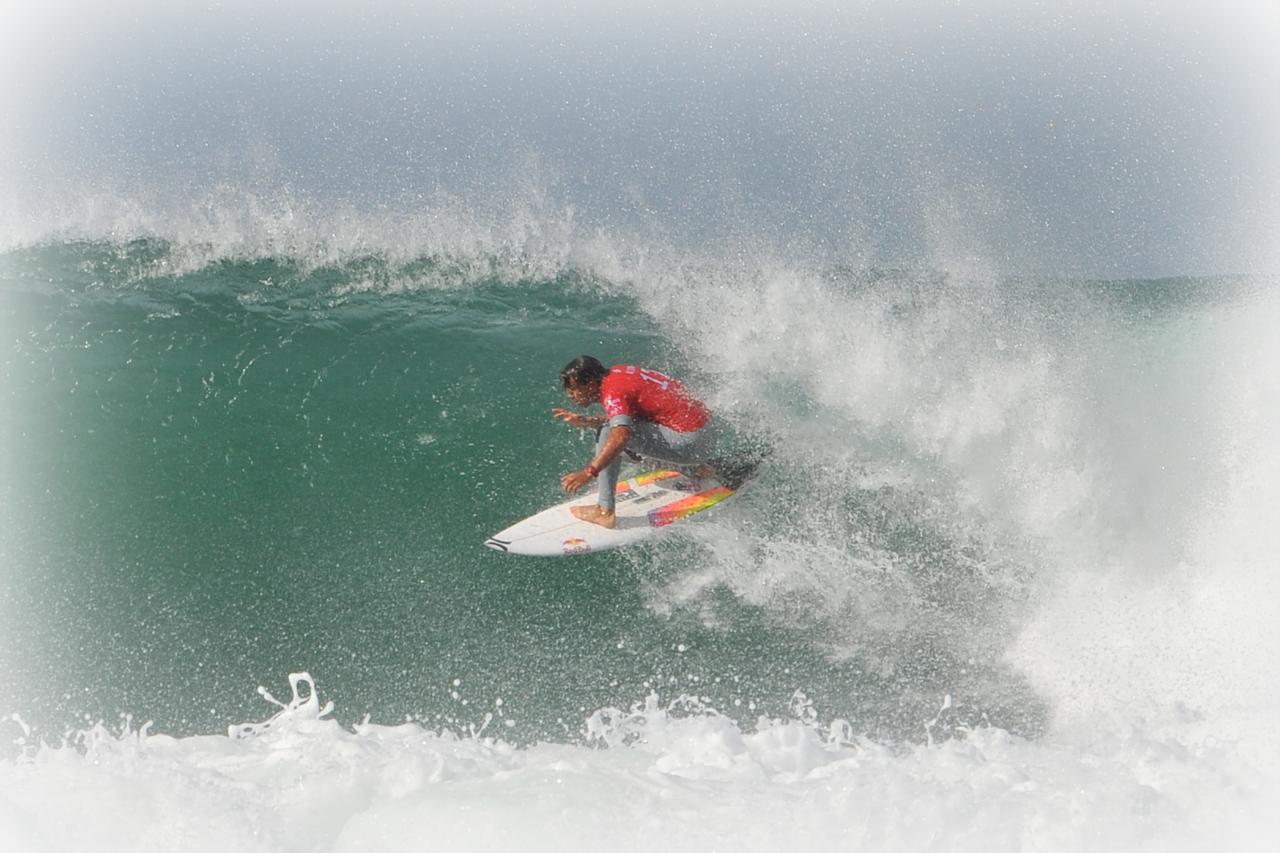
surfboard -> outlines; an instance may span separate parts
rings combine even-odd
[[[617,524],[613,530],[579,520],[570,511],[570,507],[594,504],[599,493],[595,491],[544,510],[489,537],[485,543],[489,548],[508,554],[551,557],[574,556],[618,548],[636,543],[660,533],[669,527],[718,505],[733,495],[737,489],[715,478],[700,478],[674,470],[658,469],[643,472],[618,482],[615,497]]]

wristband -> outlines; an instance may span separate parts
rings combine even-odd
[[[599,476],[600,470],[593,464],[588,464],[584,470],[593,478]]]

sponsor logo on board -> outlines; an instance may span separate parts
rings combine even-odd
[[[562,544],[563,553],[567,555],[580,554],[590,552],[591,548],[589,544],[583,539],[575,537],[571,537],[564,540]]]

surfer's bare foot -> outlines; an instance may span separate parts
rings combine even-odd
[[[570,510],[574,516],[581,520],[612,529],[616,527],[616,512],[612,510],[605,510],[596,505],[570,507]]]
[[[699,479],[710,479],[716,477],[716,471],[711,465],[703,463],[699,465],[696,470],[697,475]]]

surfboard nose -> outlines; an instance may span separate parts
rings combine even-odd
[[[508,550],[509,541],[500,540],[495,537],[491,537],[484,542],[484,544],[491,549],[506,553]]]

